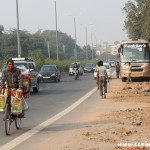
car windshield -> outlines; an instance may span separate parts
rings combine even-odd
[[[54,66],[43,66],[41,69],[41,71],[56,71],[56,67]]]
[[[107,69],[111,68],[109,66],[109,65],[102,65]]]
[[[25,63],[14,63],[14,66],[19,69],[22,71],[20,72],[23,72],[28,69],[29,69],[27,64]],[[2,69],[3,72],[7,67],[7,64],[3,64]]]
[[[85,67],[90,67],[88,68],[95,67],[95,64],[86,64]]]
[[[22,72],[28,69],[29,69],[28,64],[24,63],[16,63],[14,64],[16,68],[20,69]]]
[[[150,60],[150,53],[149,46],[146,44],[141,43],[137,44],[124,44],[123,47],[123,51],[121,57],[122,62],[133,62],[131,61],[140,62],[149,62]]]
[[[73,62],[71,65],[70,63],[70,68],[73,68],[74,64]],[[78,65],[79,68],[80,66],[80,64],[76,64]]]

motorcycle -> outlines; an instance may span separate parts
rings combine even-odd
[[[78,69],[76,68],[74,68],[74,77],[76,81],[78,77]]]

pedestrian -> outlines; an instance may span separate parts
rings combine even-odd
[[[119,78],[120,70],[120,66],[119,62],[117,62],[116,67],[116,77]]]
[[[128,62],[128,72],[127,83],[132,82],[131,75],[132,65],[131,67],[131,62]]]
[[[99,72],[98,70],[99,76],[99,82],[100,94],[101,98],[106,98],[106,94],[104,93],[107,93],[107,81],[108,77],[106,69],[103,65],[103,61],[99,61],[98,63],[99,69],[98,68]]]

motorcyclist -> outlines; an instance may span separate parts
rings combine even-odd
[[[73,70],[76,68],[78,71],[77,75],[78,75],[79,78],[79,67],[77,63],[74,63]]]

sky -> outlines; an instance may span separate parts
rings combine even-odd
[[[57,12],[57,16],[58,30],[65,33],[75,39],[74,17],[75,18],[76,28],[76,34],[77,44],[81,46],[86,45],[86,36],[88,45],[92,45],[93,40],[93,45],[97,44],[101,44],[104,42],[108,42],[112,44],[116,41],[120,41],[127,38],[126,31],[123,30],[124,28],[125,13],[122,10],[128,0],[56,0]],[[38,29],[47,30],[56,30],[55,17],[55,0],[18,0],[19,18],[19,26],[20,30],[26,30],[31,33],[35,33]],[[17,28],[16,5],[16,0],[0,0],[0,25],[4,26],[5,30],[9,30],[13,28]],[[86,27],[87,29],[87,37],[86,34]]]

